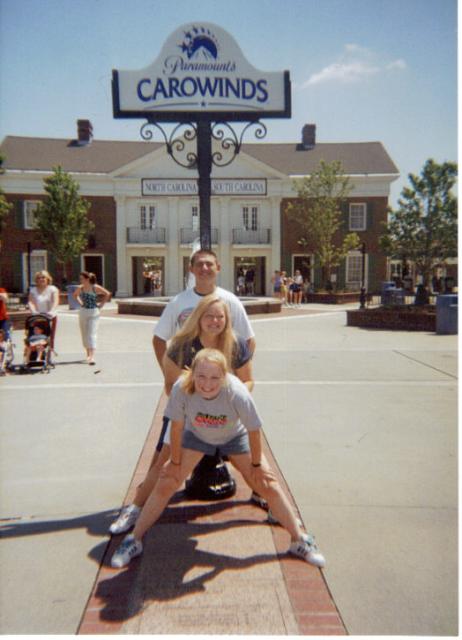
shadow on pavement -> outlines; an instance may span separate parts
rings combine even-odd
[[[8,521],[0,527],[0,538],[7,538],[20,537],[43,534],[74,529],[86,529],[90,535],[99,536],[107,534],[109,526],[118,514],[121,509],[112,509],[104,511],[80,516],[73,518],[66,519],[31,521],[15,520]]]
[[[112,577],[100,581],[94,594],[97,599],[103,602],[99,615],[101,621],[110,622],[123,622],[137,615],[150,603],[172,601],[197,593],[205,592],[207,583],[226,571],[234,571],[243,570],[259,564],[279,561],[278,555],[274,553],[264,553],[241,558],[197,549],[199,543],[195,538],[233,528],[244,527],[265,526],[261,521],[236,519],[220,522],[210,522],[196,523],[179,522],[172,526],[164,521],[159,521],[147,534],[144,541],[144,553],[127,567]],[[122,539],[121,535],[116,544],[112,544],[102,563],[108,567],[112,553]],[[99,544],[92,552],[100,554]],[[242,542],[244,552],[246,542],[245,537]],[[196,576],[188,578],[188,574]]]

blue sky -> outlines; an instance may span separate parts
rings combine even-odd
[[[395,204],[409,173],[418,173],[429,156],[440,162],[457,159],[457,0],[232,0],[0,0],[0,139],[7,135],[74,138],[77,118],[91,119],[96,139],[139,140],[142,121],[114,120],[112,116],[111,69],[140,69],[154,61],[167,37],[183,23],[206,21],[218,24],[235,38],[250,63],[263,70],[290,70],[292,83],[292,118],[287,120],[266,120],[268,131],[265,142],[298,142],[304,123],[317,123],[317,142],[381,141],[399,168],[402,178],[393,185],[391,203]]]

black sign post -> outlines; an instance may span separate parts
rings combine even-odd
[[[234,39],[219,26],[208,23],[195,23],[183,26],[173,32],[164,45],[158,58],[150,67],[136,71],[113,71],[112,89],[114,118],[141,118],[147,120],[140,132],[143,139],[150,141],[156,128],[163,136],[168,154],[180,165],[188,169],[197,169],[198,175],[200,246],[204,249],[211,249],[211,178],[213,166],[224,167],[231,163],[240,151],[245,134],[252,126],[256,139],[263,139],[267,129],[260,118],[291,118],[290,72],[266,72],[256,69],[246,60]],[[188,495],[208,499],[229,497],[235,490],[235,483],[230,477],[225,464],[217,454],[195,471],[188,485]],[[169,134],[159,123],[173,123],[173,129]],[[238,133],[229,122],[240,122],[243,129]],[[204,473],[210,481],[204,483]],[[224,469],[228,475],[224,478]]]

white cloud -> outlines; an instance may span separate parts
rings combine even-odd
[[[404,70],[407,66],[404,60],[398,59],[388,63],[384,62],[376,61],[377,56],[370,50],[354,43],[345,44],[344,51],[338,60],[328,65],[319,71],[314,73],[305,82],[295,85],[301,89],[325,83],[335,82],[345,84],[362,82],[365,79],[385,71],[396,70]]]

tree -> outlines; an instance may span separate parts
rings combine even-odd
[[[59,166],[53,168],[53,174],[44,180],[46,197],[37,207],[35,217],[35,227],[41,241],[47,250],[53,253],[58,263],[62,264],[65,277],[68,282],[70,261],[77,256],[88,246],[88,235],[94,228],[94,224],[88,219],[87,214],[91,204],[79,196],[79,187],[72,177]]]
[[[1,244],[1,240],[3,228],[7,216],[12,207],[13,207],[12,203],[8,203],[3,191],[0,187],[0,246]],[[4,157],[0,155],[0,174],[4,173],[3,165]]]
[[[457,199],[452,192],[457,176],[457,164],[452,162],[437,163],[432,159],[428,159],[419,176],[412,174],[407,175],[412,187],[403,187],[397,210],[389,209],[389,220],[385,227],[385,232],[380,239],[380,246],[387,256],[400,260],[405,264],[409,261],[414,262],[418,274],[422,275],[424,288],[428,289],[434,268],[443,265],[448,258],[457,257]]]
[[[349,233],[341,238],[338,232],[342,224],[342,205],[352,188],[349,178],[344,174],[341,163],[337,161],[330,163],[321,161],[318,170],[300,180],[293,181],[298,195],[298,201],[288,204],[288,211],[292,217],[298,224],[300,231],[300,236],[298,243],[306,253],[309,247],[322,270],[322,281],[328,289],[332,288],[331,281],[332,271],[339,266],[350,250],[356,249],[359,245],[360,239],[356,233]]]

